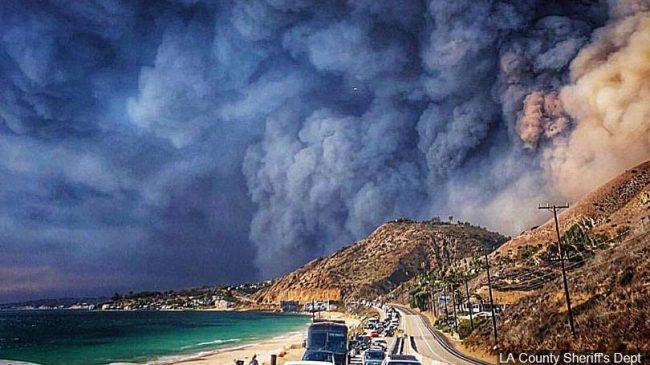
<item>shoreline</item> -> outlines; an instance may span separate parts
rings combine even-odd
[[[258,310],[234,311],[208,310],[149,310],[145,311],[133,310],[107,310],[59,309],[30,309],[28,310],[11,310],[6,312],[42,313],[47,312],[59,313],[72,312],[94,314],[98,316],[107,315],[111,313],[129,313],[134,315],[159,312],[172,313],[203,313],[212,312],[235,313],[252,312],[277,316],[271,317],[282,321],[284,317],[295,317],[287,322],[278,322],[278,327],[273,320],[260,327],[253,321],[237,330],[232,331],[226,337],[214,335],[217,340],[211,340],[208,332],[206,341],[198,336],[196,341],[178,341],[178,346],[174,346],[174,336],[169,337],[170,345],[161,347],[151,346],[144,348],[151,348],[138,353],[131,351],[132,354],[120,355],[107,355],[103,359],[92,357],[94,354],[88,354],[93,363],[104,365],[161,365],[184,364],[200,364],[203,359],[224,359],[209,364],[233,364],[235,358],[245,360],[253,355],[247,352],[254,351],[261,353],[268,350],[269,356],[263,362],[269,362],[271,353],[279,354],[284,348],[286,343],[297,343],[301,345],[310,321],[309,317],[304,313],[295,312],[285,313]],[[41,363],[48,363],[45,356],[36,362],[26,362],[27,355],[23,356],[17,353],[7,359],[0,355],[0,365],[22,364],[31,365],[37,365]],[[122,342],[126,347],[137,346],[137,338]],[[197,317],[200,325],[204,317]],[[86,356],[74,360],[82,359]]]
[[[18,308],[0,308],[0,312],[42,312],[53,311],[51,312],[62,311],[93,312],[93,313],[110,312],[200,312],[204,311],[217,312],[254,312],[277,313],[284,313],[278,308],[259,308],[243,306],[235,306],[237,307],[223,308],[210,307],[198,308],[187,308],[153,309],[106,309],[72,308],[68,307],[62,308],[26,308],[22,307]],[[291,312],[291,314],[311,314],[308,312]]]
[[[302,343],[306,336],[307,325],[303,331],[294,331],[279,335],[269,339],[265,339],[258,342],[223,348],[210,351],[206,351],[193,355],[189,354],[183,358],[165,360],[163,358],[146,363],[149,365],[225,365],[234,364],[235,360],[243,360],[246,365],[255,353],[260,365],[268,365],[272,354],[277,355],[277,364],[282,365],[287,361],[300,360],[304,351]],[[335,320],[344,320],[349,327],[353,327],[360,323],[360,319],[347,312],[330,312],[330,319]]]
[[[237,360],[243,360],[246,365],[255,353],[260,365],[270,365],[271,355],[277,355],[277,365],[282,365],[287,361],[300,360],[304,352],[303,341],[307,335],[307,329],[312,320],[306,318],[302,325],[292,326],[285,329],[277,328],[272,324],[255,331],[244,331],[248,334],[241,333],[242,337],[237,336],[237,331],[232,337],[231,341],[219,343],[209,346],[193,348],[179,349],[166,354],[144,353],[134,358],[119,360],[103,363],[105,365],[231,365]],[[348,312],[321,312],[321,319],[342,320],[352,329],[361,322],[359,318]],[[305,313],[296,312],[285,314],[291,316],[305,316]],[[108,312],[138,312],[114,310],[116,311],[90,311],[95,313]],[[279,312],[253,310],[255,312],[277,314]],[[19,364],[18,360],[4,360],[9,362]],[[0,365],[6,364],[0,359]]]
[[[305,336],[305,331],[296,331],[271,338],[224,348],[203,351],[195,354],[177,355],[172,355],[147,362],[146,365],[213,365],[234,364],[236,360],[242,360],[247,364],[253,355],[257,355],[260,365],[266,364],[270,364],[270,356],[273,354],[278,355],[278,363],[282,364],[280,355],[285,358],[288,353],[302,348],[302,341]]]

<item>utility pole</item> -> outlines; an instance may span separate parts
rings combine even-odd
[[[437,311],[437,304],[435,290],[435,284],[434,286],[434,290],[431,295],[432,295],[432,302],[434,318],[436,318],[436,320],[438,316]]]
[[[452,304],[454,319],[454,321],[456,332],[458,332],[458,323],[456,305],[456,296],[455,294],[456,290],[453,283],[451,283],[450,286],[452,293]]]
[[[445,302],[444,308],[445,310],[445,326],[447,323],[449,314],[448,311],[447,305],[449,297],[448,296],[446,290],[446,284],[443,288],[443,295]]]
[[[332,320],[331,319],[330,304],[330,302],[329,291],[327,294],[327,307],[328,319]]]
[[[495,341],[495,346],[497,343],[498,335],[497,330],[497,326],[495,314],[494,304],[492,292],[491,278],[490,273],[490,268],[489,264],[488,255],[486,252],[484,255],[485,259],[487,274],[488,281],[489,297],[491,309],[493,328],[494,337]]]
[[[569,322],[571,330],[573,337],[576,337],[576,334],[572,309],[567,277],[566,272],[563,252],[561,246],[561,238],[557,213],[559,210],[569,208],[568,202],[563,205],[550,205],[548,202],[545,206],[539,205],[537,209],[542,209],[552,211],[553,213],[557,237],[558,253],[560,258],[562,273],[565,296],[568,314],[569,314]]]

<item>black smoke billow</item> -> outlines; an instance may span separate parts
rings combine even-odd
[[[131,1],[31,2],[15,0],[0,3],[0,190],[3,257],[0,262],[17,276],[33,267],[50,270],[52,279],[43,284],[43,291],[105,290],[112,273],[121,272],[120,285],[131,288],[179,286],[252,279],[276,275],[361,237],[385,220],[402,216],[421,218],[451,214],[512,234],[538,219],[534,211],[521,213],[523,203],[535,204],[541,196],[567,196],[547,177],[557,162],[547,157],[570,142],[577,118],[564,108],[560,89],[571,83],[570,62],[593,41],[596,28],[645,13],[647,2],[483,1],[321,1],[297,0],[138,2]],[[66,286],[67,279],[87,270],[96,273],[97,281]],[[14,288],[0,295],[19,296],[22,289]]]

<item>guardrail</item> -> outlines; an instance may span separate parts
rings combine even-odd
[[[493,365],[487,362],[467,356],[460,352],[451,345],[446,338],[433,328],[427,319],[423,317],[423,322],[426,328],[443,348],[448,352],[454,356],[463,360],[469,363],[477,365]],[[411,315],[416,315],[420,316],[422,315],[408,308],[400,306],[400,309],[407,313]]]
[[[410,344],[412,350],[413,348],[413,351],[418,352],[417,347],[414,336],[409,336],[410,338]]]
[[[403,353],[404,345],[403,337],[399,336],[397,337],[396,338],[395,343],[392,348],[390,353],[393,354],[401,354]]]

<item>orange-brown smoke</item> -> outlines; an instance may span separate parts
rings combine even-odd
[[[571,64],[572,83],[561,90],[560,97],[565,110],[574,119],[575,129],[567,139],[554,141],[555,145],[545,150],[545,162],[562,194],[572,198],[578,198],[622,171],[650,158],[650,11],[619,20],[596,32],[593,43],[582,50]]]
[[[524,144],[524,148],[535,150],[542,139],[551,139],[558,135],[567,129],[570,123],[565,113],[558,93],[554,91],[547,93],[539,91],[534,91],[524,99],[523,113],[517,122],[517,131]]]

